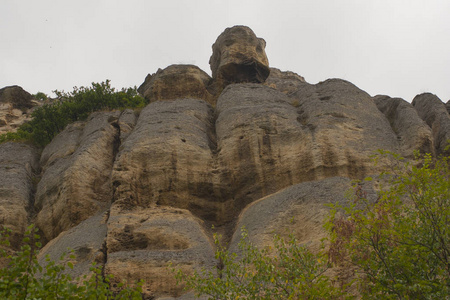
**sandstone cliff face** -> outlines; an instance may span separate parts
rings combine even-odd
[[[109,207],[112,197],[110,177],[111,170],[119,137],[117,122],[120,112],[112,113],[94,113],[86,123],[75,123],[70,125],[49,144],[43,151],[41,157],[42,177],[37,187],[34,205],[37,212],[36,223],[43,232],[46,239],[50,240],[56,237],[59,233],[72,227],[99,211]]]
[[[236,249],[241,226],[246,227],[253,242],[260,246],[271,245],[274,232],[281,234],[292,233],[301,241],[316,248],[323,236],[322,223],[327,210],[324,204],[345,201],[344,194],[353,179],[360,179],[378,172],[369,158],[378,149],[390,150],[411,158],[414,150],[438,154],[443,153],[446,139],[450,139],[449,116],[444,103],[432,94],[418,95],[411,104],[401,99],[384,96],[372,97],[349,82],[337,78],[311,85],[295,73],[269,69],[264,50],[265,43],[246,28],[238,27],[225,30],[213,46],[212,78],[195,66],[174,65],[147,77],[139,90],[152,102],[139,113],[133,111],[93,113],[87,121],[71,124],[40,153],[28,145],[8,143],[0,145],[0,222],[13,228],[17,244],[26,224],[33,221],[37,224],[48,242],[42,252],[56,258],[68,247],[74,249],[76,257],[73,275],[87,274],[90,263],[97,262],[118,281],[145,279],[145,297],[191,299],[176,283],[168,269],[169,263],[188,272],[215,265],[211,225],[229,241],[231,249]],[[33,179],[39,173],[40,181]]]

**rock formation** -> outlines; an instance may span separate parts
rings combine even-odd
[[[294,233],[298,239],[315,247],[323,236],[322,221],[327,212],[326,203],[343,202],[352,179],[360,179],[378,172],[369,158],[378,149],[390,150],[411,158],[415,150],[437,154],[444,153],[446,140],[450,139],[450,117],[443,102],[430,93],[417,96],[411,104],[401,99],[384,96],[372,97],[351,83],[340,79],[331,79],[315,84],[308,83],[299,75],[270,68],[264,51],[265,43],[247,27],[238,26],[224,30],[214,44],[211,60],[212,78],[196,66],[176,64],[147,77],[138,91],[152,102],[138,113],[132,110],[93,113],[86,121],[71,124],[40,152],[28,145],[12,143],[0,144],[0,223],[13,228],[16,247],[27,223],[36,223],[48,242],[41,252],[57,259],[68,247],[74,249],[75,258],[74,275],[88,274],[90,264],[95,261],[118,281],[145,279],[145,297],[190,299],[181,286],[177,286],[168,268],[169,262],[187,272],[215,266],[212,231],[221,233],[232,249],[236,249],[241,226],[245,225],[253,242],[260,246],[270,245],[273,233]]]
[[[213,77],[219,87],[222,88],[231,83],[243,83],[247,82],[254,83],[263,83],[270,74],[269,63],[265,51],[266,42],[262,38],[258,38],[251,29],[245,26],[234,26],[225,30],[217,39],[212,47],[213,53],[209,61]]]
[[[19,126],[25,122],[30,120],[32,108],[41,104],[38,101],[34,100],[31,94],[27,92],[18,86],[10,86],[0,89],[0,134],[3,134],[7,132],[15,132]]]
[[[415,108],[420,116],[427,124],[431,128],[437,154],[443,154],[450,155],[450,150],[445,150],[448,145],[448,141],[450,140],[450,116],[447,111],[445,104],[435,95],[428,93],[418,95],[413,99],[412,104]]]
[[[139,87],[138,91],[141,94],[151,102],[161,100],[172,100],[180,98],[189,98],[200,99],[212,104],[213,96],[207,89],[211,81],[211,79],[209,75],[196,66],[190,65],[172,65],[162,70],[160,69],[154,74],[147,76],[143,84]]]

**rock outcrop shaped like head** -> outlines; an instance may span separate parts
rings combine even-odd
[[[212,46],[213,52],[209,62],[212,72],[213,79],[221,81],[224,87],[231,83],[239,83],[243,82],[260,83],[264,82],[270,73],[269,65],[265,50],[266,43],[264,39],[256,37],[255,33],[249,28],[245,26],[236,26],[228,28],[220,35]]]

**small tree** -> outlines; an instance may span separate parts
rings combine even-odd
[[[220,245],[218,235],[214,236],[217,249],[215,257],[218,261],[219,268],[215,270],[203,270],[192,275],[188,275],[179,270],[175,270],[177,283],[184,283],[187,290],[194,290],[198,296],[208,295],[210,299],[334,299],[339,297],[342,293],[331,284],[328,278],[324,274],[327,269],[327,259],[321,254],[316,255],[309,251],[306,247],[299,244],[298,240],[291,236],[287,241],[278,236],[274,237],[274,252],[269,248],[259,249],[249,242],[247,231],[243,228],[239,248],[240,255],[230,252]]]
[[[113,299],[142,299],[141,283],[137,284],[137,288],[132,288],[128,287],[122,283],[117,287],[122,290],[117,292],[113,292],[109,285],[113,275],[105,276],[102,275],[102,270],[94,265],[91,267],[92,275],[89,279],[85,277],[73,279],[70,275],[63,273],[66,267],[73,268],[73,264],[69,261],[65,266],[63,263],[58,264],[46,257],[47,264],[44,268],[38,264],[37,256],[41,245],[37,233],[37,229],[30,225],[27,230],[20,250],[15,252],[8,251],[10,230],[3,228],[0,232],[0,263],[7,263],[6,267],[0,269],[0,299],[67,299],[71,300],[86,299],[96,299],[100,300]],[[61,256],[61,262],[65,259]]]
[[[413,163],[409,163],[399,156],[391,153],[381,151],[381,157],[393,157],[394,167],[382,174],[384,178],[389,178],[387,187],[382,187],[377,201],[370,201],[360,184],[356,184],[354,201],[350,206],[334,205],[328,226],[331,237],[330,258],[338,264],[347,259],[355,266],[358,273],[359,290],[364,299],[449,299],[450,295],[450,177],[449,158],[441,158],[435,162],[429,154]]]

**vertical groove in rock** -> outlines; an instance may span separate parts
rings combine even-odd
[[[38,159],[38,150],[27,144],[9,142],[0,144],[0,225],[4,225],[12,230],[10,240],[12,248],[16,249],[20,246],[24,233],[32,215],[32,211],[31,206],[33,202],[34,188],[35,184],[34,177],[39,168]]]
[[[41,158],[42,172],[42,178],[38,184],[34,206],[37,211],[36,223],[43,233],[45,239],[49,241],[63,231],[73,227],[96,213],[109,207],[112,193],[110,176],[115,153],[118,146],[119,131],[117,123],[120,112],[101,112],[91,114],[86,122],[78,122],[70,125],[58,135],[54,139],[43,151]]]
[[[431,128],[436,154],[450,155],[450,150],[445,151],[446,148],[450,139],[450,116],[448,113],[445,105],[437,96],[430,93],[423,93],[425,94],[418,95],[413,99],[412,103],[418,114],[428,125]]]
[[[412,105],[404,100],[399,98],[391,98],[387,96],[379,95],[373,98],[373,99],[379,110],[384,114],[397,138],[401,150],[401,154],[405,157],[410,158],[414,158],[414,151],[418,150],[422,153],[428,153],[435,154],[435,152],[432,134],[429,126],[421,119]]]

